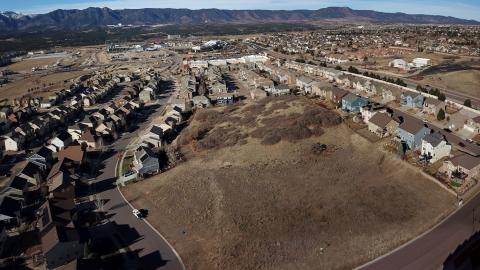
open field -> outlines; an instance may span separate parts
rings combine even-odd
[[[3,68],[3,69],[7,69],[11,70],[15,72],[24,73],[31,72],[32,68],[35,67],[42,67],[48,65],[52,65],[64,58],[62,57],[52,57],[50,58],[26,59],[12,64],[8,66]]]
[[[480,60],[475,61],[467,61],[457,62],[453,64],[446,64],[433,67],[421,73],[420,72],[421,79],[421,83],[452,90],[478,97],[480,97]]]
[[[0,88],[0,96],[4,99],[11,99],[20,97],[24,95],[31,94],[32,96],[43,97],[48,97],[51,93],[62,89],[65,85],[64,81],[77,78],[78,77],[90,73],[89,71],[82,70],[80,71],[62,72],[45,75],[39,75],[39,74],[27,76],[24,79],[20,79],[8,84],[4,85]],[[32,89],[36,87],[40,88],[29,92],[29,89]]]
[[[139,183],[128,185],[122,191],[136,207],[149,209],[149,220],[177,249],[189,269],[349,269],[382,254],[428,229],[453,209],[456,198],[391,155],[381,151],[382,143],[373,144],[354,133],[331,112],[321,108],[306,98],[281,98],[273,100],[262,100],[253,105],[239,105],[197,113],[191,125],[181,133],[179,141],[187,158],[186,162],[164,173]]]

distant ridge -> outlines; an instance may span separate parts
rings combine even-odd
[[[402,13],[387,13],[368,10],[354,10],[347,7],[329,7],[316,10],[241,10],[206,9],[195,10],[185,9],[154,8],[113,10],[108,8],[89,8],[81,10],[56,10],[45,14],[31,15],[24,15],[11,12],[0,12],[0,30],[8,30],[13,31],[17,30],[50,29],[71,29],[83,27],[103,26],[121,23],[127,25],[183,24],[198,23],[291,23],[299,22],[308,23],[327,21],[334,21],[352,23],[399,23],[422,24],[450,24],[479,25],[479,21],[461,19],[448,16],[426,15],[414,15]]]

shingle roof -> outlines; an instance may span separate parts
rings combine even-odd
[[[428,97],[426,98],[424,103],[426,104],[430,104],[436,106],[441,105],[439,104],[444,103],[440,100],[432,98]]]
[[[444,139],[444,136],[441,134],[437,132],[433,133],[432,133],[425,136],[424,140],[430,144],[434,147],[438,146]]]
[[[369,121],[371,123],[381,128],[385,128],[391,121],[394,121],[388,114],[384,113],[377,113],[371,117]]]
[[[345,90],[335,87],[331,88],[331,90],[332,94],[338,98],[341,98],[348,94],[349,92]]]
[[[159,135],[161,136],[163,133],[163,131],[161,127],[156,125],[153,125],[151,129],[150,128],[150,132],[154,134]]]
[[[479,157],[475,157],[467,154],[462,154],[464,155],[457,156],[453,158],[450,160],[455,166],[459,166],[464,168],[470,170],[480,165],[480,159]]]
[[[58,159],[60,160],[66,158],[67,158],[70,160],[77,162],[81,162],[83,159],[84,155],[84,151],[83,151],[81,146],[79,145],[72,145],[74,146],[70,146],[62,150],[58,153]]]
[[[350,102],[350,103],[355,101],[356,100],[360,98],[360,97],[354,94],[350,93],[347,94],[347,95],[343,97],[343,100]]]
[[[399,128],[402,129],[411,134],[416,134],[425,126],[415,121],[407,121],[409,120],[405,121],[399,125]]]

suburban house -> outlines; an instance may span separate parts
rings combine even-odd
[[[465,154],[460,155],[445,161],[441,169],[439,169],[450,177],[458,179],[463,180],[478,176],[480,172],[480,158]]]
[[[210,102],[208,98],[202,95],[198,95],[200,96],[194,96],[192,99],[194,108],[206,108],[211,106]],[[263,90],[257,89],[255,89],[264,93],[265,93]]]
[[[57,151],[58,151],[64,148],[70,144],[72,143],[72,139],[71,135],[67,132],[65,131],[61,131],[56,137],[51,140],[50,144],[54,145],[57,149]]]
[[[434,163],[444,157],[449,157],[452,147],[446,140],[444,136],[441,133],[435,132],[426,135],[422,140],[421,155],[425,157],[429,162]]]
[[[153,125],[150,129],[148,133],[142,137],[143,141],[145,141],[151,144],[155,147],[161,147],[164,135],[163,129],[158,125]]]
[[[34,185],[36,185],[40,184],[41,180],[43,179],[44,173],[45,172],[42,168],[31,162],[27,162],[26,166],[22,169],[18,175],[20,177],[26,180],[30,183]]]
[[[82,134],[82,130],[79,125],[80,124],[75,124],[69,127],[68,127],[67,131],[70,135],[72,137],[72,141],[76,141],[80,138]]]
[[[8,119],[0,119],[0,134],[6,133],[6,132],[10,130],[12,123],[13,122]]]
[[[9,106],[5,106],[0,108],[0,118],[2,119],[6,119],[9,115],[13,113],[13,111],[11,107]]]
[[[210,95],[209,96],[212,102],[213,103],[217,105],[226,105],[233,104],[235,101],[235,97],[233,93],[219,93]]]
[[[160,171],[160,167],[159,160],[155,153],[151,149],[144,147],[139,147],[134,154],[134,161],[133,159],[134,170],[138,172],[138,174],[145,177],[151,175],[158,173]]]
[[[44,170],[45,171],[51,167],[53,160],[53,151],[45,146],[44,146],[41,148],[35,153],[29,156],[26,160],[38,166]]]
[[[367,105],[369,101],[365,98],[356,95],[351,93],[350,93],[348,94],[342,98],[342,110],[348,112],[360,112],[360,108]]]
[[[101,137],[96,137],[92,132],[90,129],[87,129],[78,140],[78,142],[80,145],[84,145],[88,148],[86,149],[96,149],[102,146],[103,144]]]
[[[411,108],[418,108],[422,109],[423,108],[424,98],[425,100],[424,96],[419,93],[411,92],[405,92],[401,94],[400,99],[400,104]]]
[[[367,123],[368,129],[371,132],[375,134],[381,138],[387,137],[391,135],[396,133],[399,123],[394,120],[389,114],[382,112],[378,112],[371,117]]]
[[[81,145],[72,145],[58,152],[58,160],[67,159],[76,165],[81,165],[86,163],[86,156],[84,151],[83,150]]]
[[[15,224],[17,223],[17,219],[20,215],[20,213],[22,205],[22,199],[18,198],[13,198],[9,196],[0,196],[0,224],[3,225],[11,224]]]
[[[80,242],[80,238],[77,231],[74,227],[72,220],[73,209],[74,207],[73,198],[71,198],[72,202],[57,202],[48,200],[44,203],[37,212],[38,214],[38,225],[40,234],[42,251],[45,258],[46,264],[48,269],[54,269],[83,256],[84,250],[84,245]]]
[[[150,102],[153,98],[153,91],[152,89],[147,87],[139,93],[139,100],[145,103],[148,102]]]
[[[19,150],[18,145],[18,143],[10,137],[6,136],[0,136],[0,150],[7,151],[17,151]]]
[[[310,86],[312,85],[313,81],[313,79],[308,77],[303,76],[296,79],[296,86],[303,90],[308,94],[310,90]]]
[[[428,97],[426,97],[424,103],[423,108],[423,112],[429,114],[437,116],[440,110],[441,109],[445,110],[445,102],[444,102],[440,100]]]
[[[467,120],[465,124],[464,123],[464,128],[469,131],[478,134],[476,133],[480,133],[480,116],[478,116]]]
[[[316,81],[312,82],[312,83],[308,89],[306,89],[306,93],[311,94],[315,96],[319,96],[323,85],[321,82]]]
[[[383,103],[387,103],[395,100],[396,98],[392,91],[388,89],[382,88],[381,91],[381,95],[383,102]]]
[[[370,103],[360,108],[360,112],[362,116],[363,121],[366,123],[368,123],[371,117],[373,117],[376,113],[381,112],[386,112],[386,109],[384,105],[377,103]]]
[[[397,130],[397,134],[401,141],[407,145],[409,150],[414,150],[422,145],[422,140],[426,135],[430,133],[430,129],[426,127],[423,124],[413,120],[409,120],[402,122],[399,126]]]
[[[279,84],[281,85],[276,85],[271,88],[265,90],[269,93],[269,94],[274,96],[289,95],[291,92],[291,90],[289,86],[284,84]]]

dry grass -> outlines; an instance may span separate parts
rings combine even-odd
[[[51,65],[55,64],[58,60],[62,59],[62,57],[54,57],[50,58],[32,59],[26,59],[10,65],[5,68],[7,68],[15,72],[22,72],[20,73],[27,72],[31,72],[32,68],[35,67],[42,67],[47,65]]]
[[[273,145],[262,145],[260,141],[252,138],[243,139],[246,143],[208,151],[205,155],[192,154],[191,159],[169,171],[148,180],[128,186],[123,190],[127,198],[139,198],[132,203],[137,207],[150,209],[149,220],[178,250],[188,269],[208,270],[215,269],[350,269],[389,250],[426,230],[453,209],[455,198],[419,173],[412,170],[406,164],[379,150],[382,145],[370,143],[342,124],[324,129],[324,135],[297,140],[293,143],[283,140]],[[326,151],[317,151],[319,143],[327,146]],[[220,121],[214,116],[212,122]],[[288,111],[295,107],[291,104]]]
[[[453,72],[441,73],[424,77],[424,79],[420,82],[427,84],[437,87],[453,90],[470,95],[477,97],[480,97],[480,70],[466,70],[462,71],[457,71]]]
[[[203,150],[233,146],[249,137],[260,139],[263,144],[270,145],[275,144],[283,140],[293,142],[313,136],[319,136],[323,134],[323,127],[330,127],[341,123],[341,117],[326,109],[316,105],[311,101],[305,98],[284,97],[280,98],[265,98],[256,103],[247,106],[240,104],[222,109],[211,109],[199,111],[195,116],[192,124],[179,136],[180,145],[192,144],[198,150]]]
[[[51,74],[43,76],[39,75],[32,75],[5,85],[2,87],[0,87],[0,94],[2,98],[6,98],[11,99],[20,97],[29,94],[33,96],[44,97],[48,97],[51,93],[55,92],[64,88],[64,81],[76,78],[82,75],[90,73],[89,71],[74,71],[70,72],[64,72]],[[29,92],[29,89],[33,89],[37,87],[40,88]]]

